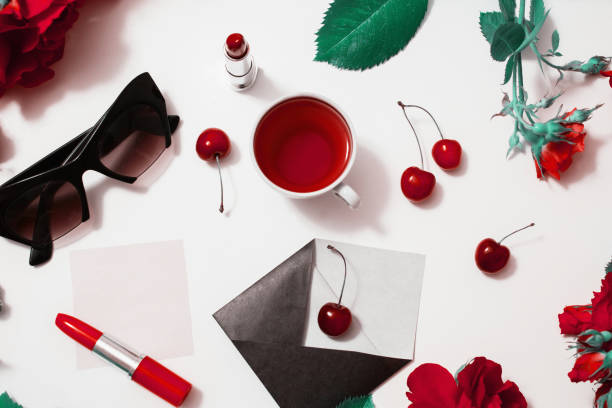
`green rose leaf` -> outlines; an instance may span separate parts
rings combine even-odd
[[[606,274],[612,272],[612,260],[610,261],[609,261],[607,265],[605,270]]]
[[[11,0],[0,0],[0,10],[4,8],[9,2]]]
[[[4,393],[0,395],[0,408],[23,408],[22,406],[18,404],[13,400],[11,398],[6,391]]]
[[[509,22],[511,23],[506,23],[500,26],[495,33],[491,45],[491,55],[494,60],[502,62],[506,60],[511,55],[521,47],[526,35],[522,26],[517,23]]]
[[[335,0],[330,6],[326,13],[321,29],[317,33],[317,53],[314,61],[325,61],[339,68],[354,70],[364,70],[383,63],[404,48],[413,37],[424,18],[428,5],[428,0]]]
[[[545,13],[545,8],[543,0],[531,0],[530,13],[530,21],[535,25],[539,24],[544,19]]]
[[[514,20],[516,12],[516,1],[514,0],[499,0],[499,2],[500,8],[507,22],[515,21]]]
[[[368,396],[349,398],[339,404],[336,408],[375,408],[371,396],[367,395]]]
[[[481,31],[486,40],[491,44],[495,33],[497,30],[505,21],[504,15],[500,12],[480,12],[480,25]]]
[[[511,78],[514,70],[515,62],[515,58],[513,54],[508,60],[505,70],[505,75],[503,85],[507,84]]]
[[[555,30],[552,35],[552,49],[553,53],[558,50],[560,39],[560,38],[559,34],[557,30]]]

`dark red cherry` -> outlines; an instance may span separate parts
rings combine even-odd
[[[490,238],[483,239],[477,247],[475,255],[476,264],[481,271],[489,273],[496,273],[505,267],[509,259],[510,255],[509,249]]]
[[[499,241],[489,238],[482,240],[478,245],[475,252],[475,260],[478,267],[481,271],[492,274],[500,271],[506,266],[510,257],[510,250],[505,246],[501,244],[505,239],[518,232],[535,225],[534,223],[529,224],[529,225],[519,229],[507,235]]]
[[[208,161],[209,160],[216,160],[216,156],[222,158],[230,153],[231,147],[230,141],[227,135],[223,130],[216,128],[208,128],[201,133],[196,142],[196,151],[201,159]]]
[[[462,153],[462,149],[460,145],[456,140],[448,139],[442,139],[435,143],[432,149],[432,155],[436,163],[444,170],[452,170],[458,167],[460,163]]]
[[[219,210],[222,214],[224,211],[223,194],[223,183],[221,170],[220,159],[228,155],[231,149],[230,141],[227,135],[223,130],[216,128],[208,128],[201,133],[198,138],[196,144],[196,151],[200,158],[207,161],[211,160],[215,160],[219,172],[220,190],[220,205]]]
[[[318,315],[318,325],[323,332],[329,336],[338,336],[346,332],[351,324],[352,318],[350,310],[346,307],[337,303],[329,302],[322,306]]]
[[[401,186],[403,194],[410,200],[414,202],[418,202],[424,200],[430,196],[436,184],[436,179],[433,174],[418,167],[412,166],[405,170],[401,178]]]
[[[227,55],[232,58],[237,59],[242,59],[246,54],[248,49],[248,45],[245,40],[242,34],[237,33],[233,33],[227,37],[225,46]]]

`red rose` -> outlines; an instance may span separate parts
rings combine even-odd
[[[600,370],[606,356],[606,354],[602,352],[592,352],[583,354],[577,358],[573,368],[568,375],[571,381],[574,382],[594,381],[605,377],[608,372],[606,369]]]
[[[527,408],[527,402],[515,383],[509,381],[503,382],[501,378],[502,369],[500,365],[483,357],[477,357],[458,374],[456,383],[451,374],[444,368],[435,364],[424,364],[416,368],[410,375],[407,382],[409,389],[407,396],[412,403],[408,408]]]
[[[63,56],[65,41],[65,33],[71,27],[78,17],[77,7],[81,4],[83,0],[11,0],[5,7],[0,10],[0,96],[11,86],[17,83],[25,87],[32,87],[40,84],[52,78],[55,72],[48,67]]]
[[[571,335],[577,335],[591,328],[591,305],[579,306],[566,306],[563,313],[558,315],[560,328],[562,334]]]
[[[593,306],[592,313],[592,328],[598,331],[608,331],[612,330],[612,274],[608,273],[602,281],[601,292],[595,292],[591,302]]]
[[[543,147],[540,162],[542,168],[545,174],[549,174],[558,180],[560,179],[560,172],[567,170],[572,163],[572,157],[575,153],[584,151],[584,139],[586,136],[586,132],[584,132],[584,125],[581,123],[562,123],[569,131],[562,134],[563,138],[572,143],[560,142],[549,142]],[[537,177],[542,179],[543,175],[541,170],[536,161]],[[576,109],[574,109],[563,116],[564,119],[569,117]]]
[[[609,78],[609,83],[612,88],[612,71],[603,71],[599,73],[605,77]]]

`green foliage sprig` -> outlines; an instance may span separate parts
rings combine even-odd
[[[577,135],[583,135],[581,127],[575,128],[575,124],[583,124],[600,105],[587,109],[579,109],[563,114],[560,108],[555,117],[545,122],[540,122],[538,116],[540,110],[551,107],[562,94],[542,98],[534,103],[528,103],[528,95],[524,86],[522,52],[528,48],[533,51],[542,71],[545,64],[559,72],[559,83],[567,71],[577,72],[589,75],[602,73],[610,62],[610,58],[595,56],[586,61],[575,60],[563,65],[552,63],[551,58],[563,56],[559,51],[560,37],[556,29],[552,35],[552,47],[545,52],[541,52],[538,46],[539,34],[551,10],[546,10],[543,0],[530,0],[529,16],[526,15],[526,0],[520,0],[517,11],[517,0],[499,0],[500,11],[480,13],[480,26],[483,35],[490,45],[490,52],[493,60],[506,63],[503,84],[512,83],[512,97],[505,95],[502,101],[503,109],[496,116],[511,116],[514,120],[514,129],[509,140],[508,154],[522,147],[523,143],[528,143],[538,168],[538,176],[543,175],[547,170],[558,178],[558,170],[564,170],[564,164],[542,162],[543,151],[549,143],[580,144],[579,152],[582,148],[582,137],[579,142],[566,136],[571,133],[573,125]],[[572,152],[567,154],[571,157]]]

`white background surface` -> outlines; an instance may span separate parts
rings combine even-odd
[[[85,174],[92,219],[56,245],[53,261],[41,268],[29,268],[27,248],[5,241],[0,243],[0,280],[10,312],[0,319],[0,388],[9,390],[26,408],[137,407],[166,407],[165,403],[124,378],[112,367],[77,372],[73,345],[52,323],[57,312],[72,312],[69,254],[72,250],[143,242],[185,239],[195,353],[192,357],[163,361],[198,387],[187,407],[274,407],[275,403],[210,315],[274,266],[314,237],[428,254],[414,361],[377,391],[374,398],[378,407],[406,407],[406,377],[420,362],[440,362],[452,372],[473,356],[484,355],[503,364],[504,376],[517,382],[532,407],[591,407],[593,395],[591,384],[571,384],[566,375],[573,362],[556,322],[563,305],[587,303],[612,252],[612,238],[608,225],[612,187],[610,181],[612,146],[609,141],[612,90],[604,79],[587,80],[571,75],[563,100],[569,107],[608,102],[588,124],[586,148],[560,183],[537,181],[531,157],[518,155],[506,162],[505,153],[512,126],[511,119],[488,120],[500,106],[503,65],[491,61],[477,25],[478,11],[497,8],[496,0],[461,1],[433,0],[425,23],[408,48],[382,66],[365,72],[342,72],[325,64],[312,62],[315,36],[328,1],[112,1],[90,0],[71,33],[64,59],[55,65],[57,78],[36,89],[11,91],[0,99],[1,166],[3,179],[37,160],[93,123],[134,75],[148,69],[168,99],[169,112],[178,112],[183,120],[170,151],[135,187]],[[305,202],[291,202],[272,191],[258,178],[248,157],[248,135],[259,113],[276,97],[300,91],[318,92],[336,101],[350,115],[358,135],[359,155],[348,181],[362,194],[363,208],[353,213],[332,196]],[[460,140],[465,152],[464,168],[450,176],[427,162],[438,178],[437,194],[420,207],[406,201],[398,185],[403,169],[418,162],[417,148],[396,102],[399,98],[431,108],[448,137]],[[576,1],[556,0],[546,32],[559,27],[562,52],[570,58],[587,58],[595,54],[611,55],[608,27],[612,4],[605,0]],[[235,30],[244,33],[264,74],[248,94],[230,92],[224,81],[221,49],[225,36]],[[216,169],[200,161],[194,152],[195,139],[204,128],[213,126],[225,128],[233,142],[233,155],[225,161],[229,213],[219,216]],[[534,220],[538,226],[507,241],[514,257],[505,273],[493,279],[478,272],[472,259],[476,244],[485,237],[497,238]],[[550,85],[537,72],[535,61],[527,59],[527,90],[535,97],[545,93]],[[412,116],[428,151],[433,144],[436,128],[416,111]]]

